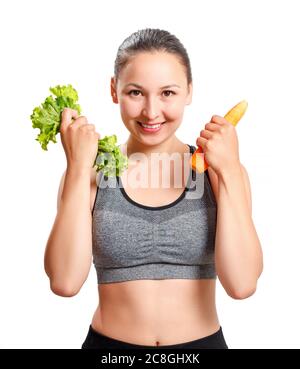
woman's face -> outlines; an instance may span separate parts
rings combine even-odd
[[[192,90],[192,83],[188,92],[187,80],[184,68],[179,62],[176,56],[162,52],[148,53],[140,53],[132,58],[121,71],[118,82],[116,86],[113,76],[111,80],[111,91],[114,103],[120,103],[120,110],[122,119],[126,127],[134,138],[140,142],[147,145],[156,145],[172,136],[180,125],[182,120],[185,105],[191,104]],[[140,123],[148,124],[161,123],[158,130],[149,130],[143,128]]]

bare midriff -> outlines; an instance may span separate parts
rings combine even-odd
[[[100,300],[91,323],[94,330],[108,337],[131,344],[153,346],[172,345],[196,340],[215,333],[220,328],[215,303],[215,288],[216,280],[212,279],[193,280],[185,279],[167,279],[165,280],[137,280],[121,282],[99,284],[98,287]]]

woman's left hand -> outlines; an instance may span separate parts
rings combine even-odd
[[[196,140],[196,144],[202,148],[205,156],[205,160],[210,167],[219,175],[237,165],[240,166],[239,156],[238,139],[235,127],[222,116],[213,115],[210,122],[205,125],[205,129],[200,131],[200,135]]]

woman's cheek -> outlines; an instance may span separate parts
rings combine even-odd
[[[160,116],[164,116],[166,120],[171,121],[177,120],[182,118],[184,110],[184,106],[178,101],[173,101],[175,102],[171,102],[163,104],[158,108],[157,114]],[[135,119],[143,114],[143,105],[137,101],[136,102],[124,100],[120,100],[120,109],[121,115],[123,119]]]
[[[135,118],[140,116],[142,107],[137,103],[131,103],[125,102],[121,105],[120,109],[122,117],[126,119],[131,118]]]
[[[172,107],[165,111],[165,118],[169,121],[181,121],[183,115],[183,111],[179,105],[173,104]]]

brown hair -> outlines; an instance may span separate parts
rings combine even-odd
[[[114,66],[114,75],[116,82],[122,69],[133,56],[140,52],[150,52],[161,51],[176,55],[180,63],[184,66],[187,78],[187,84],[189,85],[192,81],[192,75],[189,57],[185,48],[176,36],[172,35],[166,30],[146,28],[135,32],[125,39],[119,47],[117,53]]]

